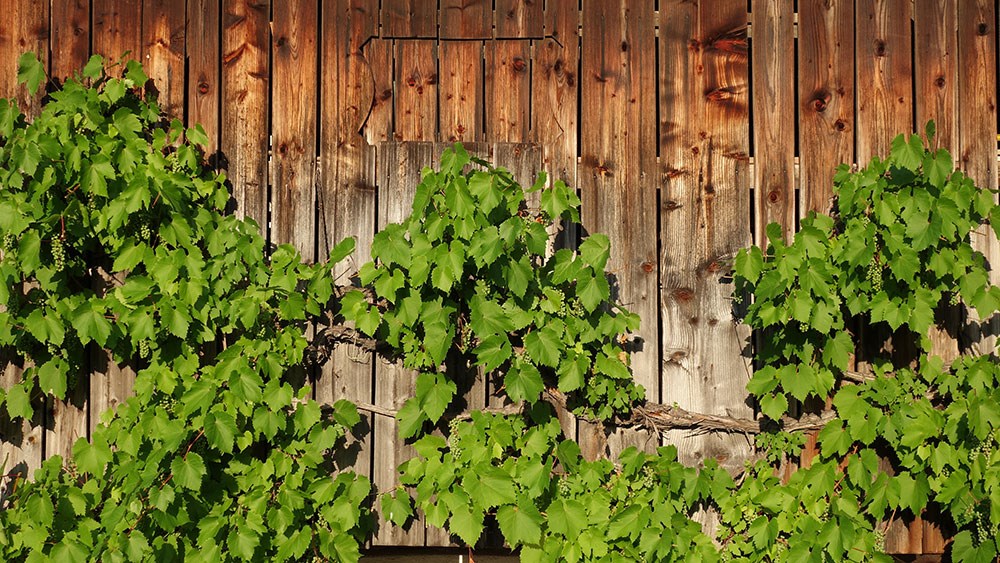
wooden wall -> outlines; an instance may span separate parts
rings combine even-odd
[[[227,168],[240,214],[257,220],[272,243],[293,243],[308,260],[320,257],[346,235],[358,238],[357,252],[335,274],[345,277],[365,260],[376,229],[405,216],[420,167],[433,164],[447,142],[461,141],[529,179],[540,168],[578,188],[583,201],[583,229],[610,235],[614,247],[609,265],[619,300],[643,317],[632,367],[650,399],[719,414],[752,415],[745,401],[747,331],[733,322],[730,286],[721,279],[737,249],[761,240],[765,224],[778,221],[789,234],[809,210],[828,210],[833,170],[838,163],[862,163],[887,150],[891,137],[936,120],[939,142],[982,187],[997,187],[997,4],[989,0],[494,0],[5,0],[0,27],[0,95],[17,97],[30,114],[39,106],[15,85],[17,56],[28,49],[41,54],[56,79],[80,68],[92,52],[115,58],[127,51],[146,65],[167,111],[208,131],[214,161]],[[69,400],[50,403],[37,421],[0,424],[0,455],[28,472],[49,455],[69,453],[74,438],[87,435],[102,411],[129,393],[129,375],[96,356],[89,384],[78,386]],[[313,377],[318,400],[344,398],[396,409],[412,390],[411,374],[345,346]],[[394,420],[374,415],[357,439],[355,467],[383,487],[392,486],[395,466],[409,454],[397,444]],[[750,450],[746,438],[675,433],[668,436],[689,464],[713,457],[738,467]],[[655,438],[635,431],[606,435],[582,425],[578,437],[589,455],[634,444],[652,448]],[[941,551],[940,541],[917,521],[892,532],[889,546],[900,552]],[[446,545],[444,533],[417,525],[408,533],[384,528],[375,543],[402,545]],[[489,382],[474,382],[466,392],[472,406],[490,402]],[[994,243],[982,249],[999,264],[1000,251]],[[12,365],[2,377],[17,377]]]

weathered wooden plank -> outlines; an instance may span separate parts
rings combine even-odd
[[[794,161],[795,137],[795,113],[789,110],[795,106],[795,84],[787,78],[794,74],[794,16],[792,0],[753,0],[752,11],[754,41],[752,50],[753,80],[753,129],[755,153],[755,221],[754,242],[761,246],[766,246],[765,227],[771,223],[779,223],[789,239],[796,229]]]
[[[49,33],[49,3],[44,0],[21,0],[4,6],[4,13],[0,20],[0,97],[15,99],[22,111],[29,117],[40,113],[41,99],[44,94],[44,84],[34,96],[29,95],[26,87],[17,83],[18,59],[25,52],[34,52],[44,65],[48,65]]]
[[[972,0],[958,3],[958,62],[959,148],[955,157],[956,163],[980,188],[995,189],[997,185],[996,130],[996,48],[997,44],[996,25],[996,5],[988,0]],[[996,348],[996,335],[1000,333],[1000,317],[992,317],[984,327],[974,311],[970,309],[966,333],[968,350],[975,354],[990,354]],[[973,247],[983,253],[990,264],[1000,265],[1000,244],[985,225],[972,237]],[[990,280],[993,285],[1000,283],[1000,269],[995,266],[990,273]]]
[[[910,22],[912,5],[911,0],[875,0],[858,4],[856,31],[857,65],[857,101],[856,161],[862,167],[874,156],[887,155],[893,138],[900,133],[909,133],[913,131],[911,35],[909,26],[899,22]]]
[[[317,65],[318,48],[316,37],[318,22],[318,5],[312,0],[294,0],[283,4],[282,9],[274,11],[272,24],[273,88],[271,93],[272,109],[272,142],[273,174],[271,200],[272,210],[271,240],[276,244],[291,243],[299,252],[306,262],[314,261],[316,195],[315,190]]]
[[[741,354],[747,335],[734,323],[731,306],[731,285],[720,283],[726,259],[750,242],[747,147],[748,129],[746,7],[729,1],[701,2],[700,9],[680,0],[661,5],[661,20],[669,22],[660,41],[661,145],[661,163],[666,185],[661,197],[661,266],[663,343],[662,401],[699,411],[738,416],[752,415],[745,402],[749,365]],[[724,468],[739,469],[752,446],[742,437],[671,432],[666,439],[677,444],[681,461],[694,466],[709,458],[718,459]]]
[[[45,401],[39,397],[33,398],[32,403],[35,413],[31,420],[11,420],[6,408],[0,408],[0,500],[17,487],[21,485],[20,480],[32,478],[34,470],[40,467],[43,458],[43,421]],[[8,389],[22,380],[23,370],[28,367],[19,359],[0,354],[0,388]]]
[[[392,40],[374,39],[364,46],[363,53],[371,71],[374,90],[374,96],[368,116],[364,123],[364,136],[368,143],[372,145],[388,142],[393,139],[394,93],[393,53],[394,49]]]
[[[916,121],[916,129],[921,132],[928,120],[934,120],[936,128],[935,146],[948,149],[954,156],[958,148],[957,105],[957,59],[958,55],[957,18],[956,0],[914,0],[914,66]]]
[[[439,45],[440,87],[439,120],[440,140],[452,142],[467,142],[479,140],[483,134],[483,43],[478,41],[441,41]]]
[[[152,80],[157,93],[160,107],[169,118],[183,119],[185,90],[185,25],[186,21],[185,4],[171,0],[143,0],[143,47],[142,60],[146,73]]]
[[[320,171],[317,195],[319,210],[318,241],[319,259],[325,258],[333,247],[346,237],[355,237],[356,251],[347,259],[334,266],[333,273],[336,284],[350,285],[360,265],[369,260],[371,244],[375,229],[376,193],[374,187],[374,148],[367,144],[361,134],[361,128],[371,106],[374,93],[371,71],[361,51],[362,46],[377,29],[378,0],[325,0],[322,9],[321,64]],[[353,345],[339,345],[334,349],[330,359],[320,367],[315,386],[316,400],[328,404],[341,399],[367,403],[372,401],[373,381],[372,354]],[[339,467],[348,468],[361,475],[371,477],[371,416],[362,415],[362,423],[355,427],[346,455],[337,460]]]
[[[916,131],[922,131],[928,120],[935,120],[936,134],[932,146],[944,148],[955,154],[958,148],[957,101],[957,6],[955,0],[916,0],[914,4],[914,72],[916,123]],[[941,313],[942,327],[931,326],[932,353],[941,356],[947,364],[954,360],[959,353],[957,340],[949,334],[958,334],[961,321],[959,307],[946,307]],[[922,553],[942,553],[945,547],[944,538],[933,517],[928,518],[925,514],[922,533]]]
[[[130,0],[92,0],[92,51],[103,56],[108,64],[114,63],[121,58],[140,60],[142,48],[141,32],[142,28],[142,2]]]
[[[805,216],[810,211],[827,212],[832,194],[832,178],[837,164],[854,162],[854,8],[851,2],[828,2],[824,0],[799,0],[799,88],[800,216]]]
[[[395,38],[428,38],[437,36],[437,28],[438,4],[436,0],[384,0],[381,4],[380,19],[381,23],[382,37]]]
[[[438,157],[435,143],[390,143],[379,146],[377,154],[378,210],[378,225],[380,229],[393,222],[400,222],[411,213],[412,201],[422,168],[435,162]],[[399,438],[397,421],[391,417],[376,415],[374,422],[374,457],[372,471],[373,482],[379,492],[390,491],[399,484],[397,468],[400,464],[415,455],[415,450]],[[416,373],[378,356],[375,360],[375,405],[395,410],[400,409],[408,398],[414,395]],[[373,545],[424,545],[426,535],[422,516],[415,519],[408,531],[380,521],[378,532],[373,540]]]
[[[269,29],[270,11],[269,2],[252,0],[223,0],[221,149],[228,163],[228,178],[231,183],[238,216],[250,218],[259,224],[266,238],[268,231],[268,159],[269,135],[268,126],[269,64],[270,52]]]
[[[220,26],[221,16],[221,3],[216,0],[190,0],[187,4],[187,25],[185,39],[188,74],[186,92],[186,114],[188,125],[201,124],[207,134],[208,142],[206,153],[211,163],[217,165],[221,127],[221,63],[222,59]]]
[[[89,56],[91,35],[90,22],[90,0],[51,0],[51,24],[49,77],[62,80],[72,75],[73,71],[81,71]]]
[[[529,141],[529,121],[531,88],[530,63],[530,42],[526,40],[498,40],[487,43],[486,70],[486,136],[490,141],[518,143]]]
[[[544,33],[544,2],[540,0],[495,0],[495,33],[497,38],[542,38]]]
[[[440,0],[440,14],[439,37],[443,39],[489,39],[492,35],[492,25],[493,15],[492,2],[488,0]]]
[[[437,115],[437,92],[438,88],[437,65],[434,40],[401,40],[396,42],[396,60],[395,133],[395,141],[434,141],[436,137]]]
[[[581,113],[589,119],[580,123],[581,157],[578,179],[581,191],[583,228],[592,233],[606,233],[613,247],[607,267],[615,299],[640,316],[643,324],[635,336],[636,342],[631,359],[634,378],[652,398],[659,395],[657,299],[656,188],[652,175],[655,168],[656,143],[655,110],[655,48],[653,28],[653,3],[649,0],[640,2],[611,2],[585,1],[583,5],[583,35],[581,77]],[[580,427],[579,439],[587,457],[604,455],[603,431]],[[629,445],[657,447],[648,432],[620,432],[612,446],[612,454]]]

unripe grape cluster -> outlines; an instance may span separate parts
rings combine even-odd
[[[567,478],[561,477],[558,481],[557,488],[560,496],[567,497],[572,497],[572,490],[569,482]]]
[[[152,236],[152,232],[149,225],[147,221],[143,221],[139,228],[139,234],[140,240],[145,241],[149,241]]]
[[[57,236],[52,238],[51,247],[51,251],[55,268],[59,271],[62,271],[65,267],[65,249],[61,237]]]
[[[880,552],[884,552],[886,545],[886,535],[885,530],[878,527],[877,526],[873,533],[874,539],[874,549]]]
[[[12,233],[5,233],[2,240],[2,249],[6,251],[12,250],[14,248],[15,238]]]
[[[459,435],[458,430],[461,423],[458,419],[454,418],[449,421],[448,447],[453,457],[457,458],[461,456],[462,451],[459,443]]]
[[[139,341],[138,346],[138,353],[140,358],[144,359],[148,359],[151,354],[149,343],[146,339]]]
[[[877,253],[872,257],[868,265],[866,273],[866,279],[871,285],[873,292],[878,292],[882,291],[883,285],[883,268],[879,262]]]

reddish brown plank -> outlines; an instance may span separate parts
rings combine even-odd
[[[995,189],[997,185],[996,102],[996,46],[996,5],[986,0],[972,0],[958,3],[958,38],[959,58],[958,62],[959,148],[955,157],[956,164],[982,188]],[[988,326],[981,327],[974,311],[970,309],[967,336],[970,342],[970,352],[977,354],[993,353],[996,345],[996,334],[1000,334],[1000,320],[994,317],[988,321]],[[981,227],[980,236],[972,236],[974,248],[983,253],[990,264],[1000,264],[1000,245],[987,227]],[[1000,269],[994,267],[990,273],[991,284],[1000,284]]]
[[[50,77],[62,80],[81,70],[89,57],[90,43],[90,0],[51,0],[51,34],[49,47],[51,55],[49,70]]]
[[[402,40],[396,42],[396,60],[395,133],[395,141],[432,141],[436,139],[438,81],[435,42],[427,40]]]
[[[493,17],[492,2],[488,0],[440,0],[440,17],[439,36],[443,39],[489,39],[492,35],[492,23]]]
[[[487,43],[486,72],[486,137],[495,142],[508,142],[519,143],[529,141],[529,112],[531,80],[530,67],[531,62],[530,42],[526,40],[498,40]]]
[[[853,4],[848,2],[831,3],[824,0],[799,0],[799,88],[800,216],[805,216],[810,211],[828,211],[832,195],[832,178],[837,164],[854,162],[854,13]]]
[[[914,66],[916,121],[916,129],[922,132],[927,120],[934,120],[936,128],[935,146],[947,149],[954,155],[958,149],[957,104],[957,59],[958,55],[957,18],[956,0],[916,0],[914,6],[914,45],[915,59]]]
[[[92,51],[103,56],[107,64],[112,64],[124,56],[128,59],[140,60],[142,53],[142,2],[130,0],[92,0]]]
[[[171,0],[143,0],[143,54],[142,59],[147,75],[152,79],[162,111],[170,118],[183,118],[185,89],[185,4]]]
[[[634,337],[639,342],[630,359],[635,381],[646,388],[649,397],[659,396],[659,373],[657,348],[652,344],[658,342],[657,307],[656,187],[651,177],[655,166],[656,143],[655,110],[655,51],[652,1],[633,2],[588,0],[583,3],[583,32],[581,78],[581,112],[585,120],[580,123],[581,153],[578,176],[581,191],[583,227],[591,233],[606,233],[611,241],[612,251],[607,267],[618,301],[641,318],[642,325]],[[603,431],[581,427],[579,439],[587,457],[604,455]],[[611,445],[613,454],[626,445],[657,447],[646,432],[625,432],[618,435]]]
[[[384,0],[381,4],[380,17],[383,37],[400,38],[414,38],[419,37],[428,38],[437,36],[437,17],[438,13],[436,0]]]
[[[17,84],[18,59],[26,52],[33,52],[41,60],[44,66],[48,64],[49,24],[49,6],[46,0],[19,0],[4,7],[5,12],[0,19],[0,97],[15,99],[24,114],[31,116],[37,115],[40,111],[40,104],[44,89],[44,83],[34,96],[29,95],[26,86]]]
[[[540,0],[495,0],[495,32],[497,38],[541,38],[544,33],[544,2]]]
[[[857,61],[857,148],[856,161],[862,167],[874,156],[887,156],[892,138],[901,133],[907,134],[913,131],[911,39],[910,27],[899,22],[910,22],[912,5],[911,0],[875,0],[858,4],[856,31]]]
[[[267,2],[259,3],[253,0],[223,0],[221,150],[228,164],[228,178],[232,185],[237,216],[254,219],[267,237],[268,181],[268,112],[270,43],[269,38],[269,18],[270,8]]]
[[[754,116],[753,129],[755,152],[755,223],[754,240],[758,245],[766,246],[765,227],[771,223],[779,223],[789,239],[795,230],[795,187],[794,183],[795,113],[788,110],[795,105],[795,85],[788,77],[794,75],[794,13],[792,0],[753,0],[752,11],[754,37],[752,53],[753,77],[753,106]]]
[[[439,118],[440,140],[452,142],[467,142],[479,140],[483,134],[483,43],[478,41],[442,41],[439,45],[440,87]]]
[[[534,43],[534,57],[532,67],[532,127],[532,140],[543,146],[545,167],[552,180],[561,179],[571,186],[576,186],[576,164],[578,129],[577,125],[578,93],[578,66],[580,51],[578,31],[579,11],[577,2],[568,0],[554,0],[547,3],[545,17],[549,38]]]
[[[721,1],[704,2],[697,6],[677,0],[661,5],[661,35],[660,43],[661,169],[666,185],[661,194],[661,271],[663,339],[662,401],[698,411],[750,417],[751,413],[745,402],[749,366],[740,355],[747,336],[732,318],[731,285],[721,283],[724,260],[749,243],[748,145],[748,63],[745,4]],[[666,440],[677,444],[681,462],[695,466],[710,458],[718,459],[723,467],[738,469],[752,449],[744,437],[670,432]]]
[[[221,35],[220,31],[221,3],[213,0],[190,0],[187,4],[187,25],[185,38],[186,44],[188,72],[187,81],[187,107],[186,114],[189,127],[199,123],[204,129],[210,141],[205,153],[216,162],[215,156],[219,148],[221,125]]]
[[[394,115],[393,56],[394,49],[392,40],[373,39],[364,47],[363,54],[371,71],[374,91],[374,95],[369,112],[363,126],[363,134],[369,144],[374,145],[390,141],[393,137],[393,119]]]
[[[335,283],[342,285],[351,284],[359,266],[369,260],[371,243],[375,230],[376,195],[374,187],[374,148],[369,146],[361,135],[361,128],[371,106],[374,93],[371,71],[361,51],[362,46],[377,29],[378,0],[326,0],[323,5],[323,34],[321,38],[321,59],[320,172],[317,190],[320,223],[318,227],[319,259],[325,259],[333,247],[346,237],[355,237],[356,251],[347,259],[335,265],[333,271]],[[329,361],[321,366],[315,386],[316,400],[328,404],[340,399],[347,399],[357,403],[368,403],[372,401],[373,373],[372,354],[352,345],[339,345],[334,350]],[[367,477],[371,476],[371,417],[363,414],[362,423],[357,427],[346,455],[337,460],[339,464]]]

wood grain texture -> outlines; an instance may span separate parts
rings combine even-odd
[[[489,39],[492,35],[493,9],[491,0],[440,0],[440,15],[439,36],[443,39]]]
[[[440,87],[439,96],[439,133],[441,141],[456,142],[471,142],[479,140],[483,135],[483,80],[483,43],[478,41],[440,41],[439,46]]]
[[[142,60],[145,71],[152,81],[162,110],[170,118],[184,119],[185,78],[185,30],[186,21],[185,4],[174,0],[143,0],[143,47]]]
[[[799,84],[798,103],[799,107],[800,195],[799,216],[804,217],[811,211],[827,212],[832,194],[832,178],[837,165],[854,162],[854,8],[851,2],[828,2],[824,0],[799,0]]]
[[[994,3],[986,0],[971,1],[958,3],[958,59],[959,149],[955,156],[956,166],[962,169],[980,187],[993,189],[997,187],[996,96],[997,60],[996,7]],[[968,351],[977,354],[992,353],[996,347],[996,335],[1000,333],[1000,318],[995,316],[988,320],[981,319],[970,308],[965,335]],[[983,253],[993,268],[990,273],[990,282],[995,285],[1000,283],[1000,244],[987,227],[982,226],[972,238],[973,247]]]
[[[497,38],[542,38],[544,31],[544,2],[540,0],[495,0],[495,34]]]
[[[221,3],[216,0],[190,0],[187,4],[187,26],[185,34],[186,56],[188,68],[186,86],[186,115],[188,125],[202,124],[210,142],[205,152],[213,165],[218,163],[218,156],[221,127],[221,64],[222,60],[220,23],[221,19]]]
[[[346,237],[354,237],[356,245],[353,255],[333,266],[335,284],[350,285],[360,265],[370,260],[370,249],[375,230],[376,196],[374,174],[375,149],[367,144],[361,134],[361,127],[371,107],[374,89],[371,70],[362,53],[362,46],[377,30],[378,0],[326,0],[322,7],[321,65],[320,170],[317,192],[319,211],[318,237],[319,259],[325,259],[333,247]],[[371,353],[349,344],[335,346],[331,359],[320,367],[314,387],[317,401],[328,404],[343,399],[359,402],[372,402],[374,372]],[[346,454],[337,460],[339,466],[371,478],[371,439],[372,417],[363,414],[361,423],[354,428]]]
[[[396,81],[394,135],[396,141],[436,141],[438,85],[435,42],[427,40],[401,40],[396,42],[396,56],[395,63]]]
[[[142,53],[142,2],[130,0],[92,0],[92,52],[104,56],[106,64],[114,63],[121,58],[140,60]]]
[[[18,60],[25,52],[34,52],[46,69],[48,64],[49,24],[49,2],[42,0],[21,0],[4,7],[4,13],[0,20],[0,96],[16,100],[23,113],[28,116],[34,116],[40,113],[41,100],[45,90],[45,84],[41,85],[39,92],[32,96],[25,86],[17,84]]]
[[[5,407],[0,408],[0,499],[6,497],[14,488],[22,485],[20,480],[32,478],[34,470],[40,467],[43,457],[43,413],[45,402],[38,397],[32,399],[32,405],[35,410],[34,417],[30,420],[12,420]],[[0,388],[8,389],[22,380],[22,372],[30,365],[25,365],[21,359],[9,357],[4,354],[0,356]]]
[[[438,1],[434,0],[382,0],[381,5],[380,17],[382,37],[401,38],[428,38],[437,36]]]
[[[90,0],[52,0],[50,5],[51,15],[51,24],[49,74],[51,78],[63,80],[74,72],[81,70],[89,57],[91,36],[90,21]]]
[[[307,262],[315,261],[315,227],[316,113],[318,44],[316,35],[318,20],[317,4],[310,0],[295,0],[284,3],[281,10],[274,11],[272,23],[273,87],[271,94],[273,114],[271,123],[273,170],[271,201],[272,209],[271,241],[277,244],[291,243]]]
[[[232,187],[237,216],[250,218],[257,222],[266,238],[268,234],[268,167],[269,133],[268,126],[270,81],[269,72],[270,45],[269,34],[270,5],[266,0],[223,0],[221,149],[228,164],[227,174]]]
[[[661,21],[669,22],[667,35],[660,40],[661,162],[665,185],[661,196],[662,374],[662,401],[698,411],[735,416],[753,415],[745,403],[749,364],[741,354],[748,337],[734,322],[730,300],[732,285],[720,283],[727,258],[749,243],[747,136],[748,112],[746,29],[746,7],[724,2],[702,2],[700,6],[678,0],[661,5]],[[718,459],[724,468],[739,469],[752,448],[744,437],[671,432],[666,440],[677,444],[681,462],[696,466],[709,458]]]
[[[914,0],[914,73],[916,121],[915,126],[920,133],[929,119],[935,121],[936,133],[934,146],[947,149],[954,155],[958,150],[957,97],[958,85],[957,74],[958,42],[957,29],[957,0]]]
[[[607,267],[612,285],[612,298],[640,316],[642,324],[635,337],[631,365],[635,381],[646,388],[649,397],[659,396],[657,299],[656,186],[653,180],[656,146],[655,108],[655,44],[653,40],[653,5],[652,1],[632,2],[603,2],[594,0],[583,3],[583,32],[581,78],[581,113],[589,118],[580,124],[581,156],[578,173],[582,202],[583,228],[589,232],[608,234],[613,249]],[[647,432],[617,432],[611,444],[611,455],[630,445],[654,449],[658,444]],[[580,428],[579,440],[586,456],[593,458],[604,454],[603,433],[600,429]]]
[[[378,213],[378,225],[380,229],[392,222],[400,222],[410,214],[413,196],[423,167],[432,165],[439,157],[435,143],[407,142],[380,145],[377,149]],[[397,466],[415,455],[414,449],[399,438],[398,425],[394,418],[376,415],[373,434],[375,451],[372,470],[373,483],[379,492],[391,491],[398,483]],[[375,358],[375,405],[395,410],[400,409],[408,398],[414,395],[416,373],[379,356]],[[381,520],[373,545],[398,545],[419,546],[425,543],[425,531],[422,517],[417,517],[407,531]]]
[[[789,110],[795,106],[795,84],[787,78],[795,73],[793,0],[754,0],[752,7],[754,42],[752,51],[753,79],[753,130],[755,153],[755,219],[754,242],[766,248],[765,227],[771,223],[778,223],[789,241],[796,229],[794,161],[795,157],[795,112]]]
[[[858,3],[856,28],[857,68],[857,104],[856,159],[859,166],[864,166],[874,156],[887,155],[893,138],[899,134],[910,134],[913,130],[911,27],[900,23],[908,23],[912,16],[912,4],[910,0],[873,0]]]
[[[374,145],[391,141],[393,136],[394,103],[395,99],[393,82],[394,78],[393,58],[394,48],[392,40],[373,39],[363,49],[364,56],[372,73],[374,96],[371,107],[363,126],[363,133],[366,140],[369,144]]]
[[[486,137],[494,142],[521,143],[529,140],[529,108],[531,93],[531,59],[530,42],[526,40],[498,40],[487,43],[486,70],[486,114],[485,121]]]

